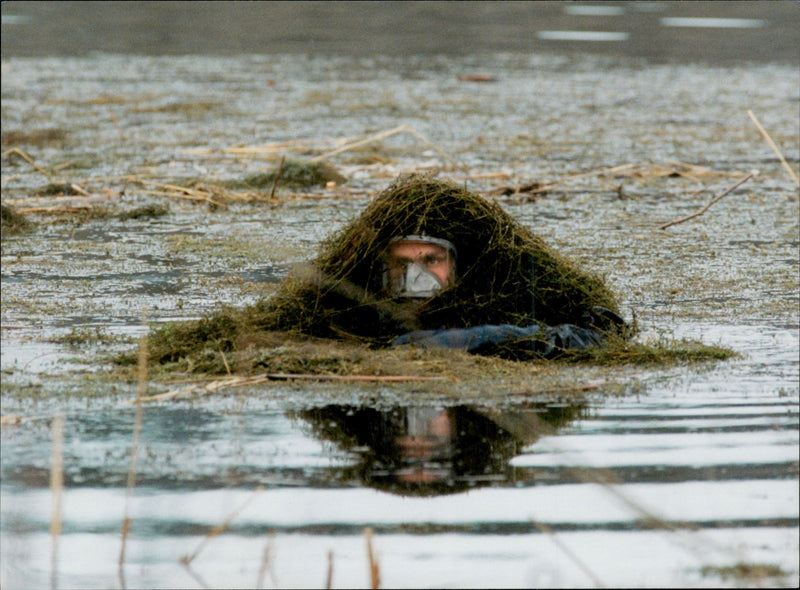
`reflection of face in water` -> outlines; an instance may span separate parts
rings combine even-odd
[[[529,404],[513,410],[470,408],[464,406],[441,408],[426,406],[400,407],[382,411],[364,407],[332,406],[301,412],[300,416],[311,424],[316,435],[336,442],[342,447],[360,454],[359,476],[366,485],[402,494],[424,495],[453,493],[473,487],[511,480],[512,469],[507,463],[520,449],[575,417],[580,407],[563,407],[549,410]]]

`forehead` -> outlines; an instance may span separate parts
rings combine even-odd
[[[426,242],[422,242],[411,240],[400,240],[389,245],[389,254],[392,256],[417,256],[421,254],[432,254],[447,255],[448,250],[442,246]]]

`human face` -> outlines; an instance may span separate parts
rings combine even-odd
[[[444,247],[436,244],[406,240],[401,240],[391,244],[388,251],[387,264],[390,278],[393,284],[401,282],[409,264],[416,263],[422,266],[437,278],[444,287],[451,284],[454,278],[454,261],[448,250]]]

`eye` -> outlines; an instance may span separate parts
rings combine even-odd
[[[433,266],[444,262],[445,260],[444,256],[433,254],[429,254],[422,257],[421,260],[422,263],[427,266]]]

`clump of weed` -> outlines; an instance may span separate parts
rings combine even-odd
[[[33,224],[23,216],[18,213],[12,208],[5,205],[0,205],[0,235],[5,236],[19,235],[32,230]]]
[[[708,565],[701,568],[700,572],[704,577],[715,576],[722,578],[724,580],[733,579],[733,580],[759,583],[771,578],[783,578],[789,575],[777,565],[758,563],[748,563],[740,562],[730,566],[716,566]]]
[[[198,101],[196,102],[188,102],[172,103],[164,105],[136,107],[132,109],[133,112],[142,113],[167,113],[174,114],[199,115],[204,114],[220,106],[220,102]]]
[[[70,183],[50,183],[35,192],[37,196],[74,196],[82,194]]]
[[[23,130],[11,130],[2,132],[0,141],[3,150],[23,145],[27,145],[37,147],[43,147],[62,144],[65,140],[67,136],[67,131],[60,128],[44,128],[46,129],[31,130],[27,131]]]
[[[497,324],[530,325],[584,324],[587,312],[598,306],[617,312],[616,298],[601,279],[554,252],[537,236],[509,216],[497,203],[490,202],[454,183],[417,175],[402,177],[378,196],[357,219],[322,244],[317,259],[282,282],[273,296],[242,309],[225,309],[201,320],[162,327],[150,335],[151,358],[158,363],[182,363],[183,370],[230,371],[251,371],[259,364],[274,370],[321,372],[353,371],[355,364],[327,364],[324,357],[303,365],[307,350],[293,348],[291,362],[286,358],[272,365],[254,353],[278,333],[334,340],[344,343],[358,343],[368,349],[383,348],[398,335],[414,329],[430,329]],[[447,239],[456,246],[459,280],[412,311],[385,294],[383,283],[385,252],[395,236],[424,234]],[[730,358],[732,351],[690,342],[664,343],[637,343],[631,340],[632,330],[622,330],[605,318],[596,318],[596,327],[609,333],[606,346],[562,354],[565,360],[602,364],[660,364]],[[532,357],[530,342],[496,353],[513,361]]]
[[[343,176],[330,164],[323,162],[310,162],[294,160],[287,160],[280,168],[280,173],[277,185],[297,189],[305,189],[320,186],[324,186],[329,182],[344,183],[347,179]],[[248,176],[240,181],[229,183],[230,188],[255,189],[268,192],[273,186],[277,172],[277,168],[272,171]]]
[[[603,346],[567,351],[562,355],[561,360],[576,362],[591,362],[602,365],[656,365],[660,366],[679,363],[697,363],[709,361],[727,360],[739,355],[734,351],[717,345],[707,345],[697,341],[683,339],[673,341],[661,338],[643,342],[620,337],[609,333]]]
[[[170,210],[168,206],[161,204],[150,204],[134,208],[134,209],[120,213],[117,218],[121,220],[133,220],[157,218],[167,215]]]
[[[117,335],[111,334],[99,327],[89,326],[91,327],[74,327],[66,334],[52,337],[48,340],[54,343],[63,344],[75,347],[92,345],[107,344],[124,341],[125,337]]]

